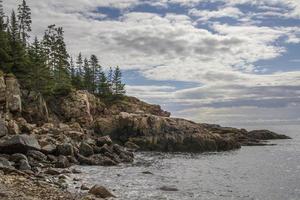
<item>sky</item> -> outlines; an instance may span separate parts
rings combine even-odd
[[[190,119],[198,122],[215,123],[226,125],[269,123],[280,124],[299,124],[300,120],[300,0],[148,0],[53,0],[49,1],[33,0],[26,0],[32,10],[33,26],[32,35],[36,35],[41,38],[47,26],[53,24],[64,27],[65,33],[65,38],[70,54],[77,55],[80,51],[86,56],[93,54],[98,56],[103,67],[120,66],[123,72],[124,80],[128,94],[138,97],[150,103],[160,104],[162,108],[172,112],[172,116]],[[5,11],[8,13],[21,2],[16,0],[4,0]]]

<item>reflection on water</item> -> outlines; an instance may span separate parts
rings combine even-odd
[[[293,140],[284,140],[271,142],[278,144],[274,146],[244,147],[242,149],[234,151],[218,153],[192,154],[139,153],[137,154],[135,163],[127,165],[122,165],[115,167],[76,167],[83,171],[83,174],[78,175],[87,185],[100,184],[105,186],[111,190],[122,200],[150,200],[154,199],[163,200],[202,200],[211,199],[215,200],[219,199],[230,200],[300,200],[300,135],[298,135],[300,126],[272,126],[267,128],[293,137]],[[178,189],[178,191],[163,191],[159,189],[164,186]]]

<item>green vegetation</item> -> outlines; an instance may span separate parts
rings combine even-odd
[[[34,42],[30,43],[30,36],[32,20],[31,19],[31,9],[24,0],[20,4],[16,13],[12,11],[10,17],[6,16],[3,11],[3,7],[2,0],[0,0],[0,70],[7,74],[13,74],[18,78],[23,88],[29,91],[33,91],[47,97],[54,95],[64,95],[69,93],[73,89],[86,90],[93,94],[110,99],[121,99],[125,93],[124,85],[122,82],[122,74],[118,66],[113,70],[111,67],[107,76],[103,69],[96,55],[92,55],[88,58],[84,58],[80,52],[74,64],[74,61],[67,51],[63,28],[55,25],[49,25],[45,31],[44,36],[41,40],[35,37]]]

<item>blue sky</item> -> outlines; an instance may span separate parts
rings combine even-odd
[[[105,68],[119,65],[123,71],[128,93],[151,103],[161,104],[163,108],[172,112],[173,116],[188,118],[199,122],[220,123],[224,125],[241,124],[253,124],[265,122],[272,123],[300,123],[300,0],[153,0],[149,1],[141,0],[78,0],[68,1],[54,0],[50,1],[28,0],[33,16],[33,34],[41,37],[46,26],[53,23],[64,27],[68,48],[73,56],[81,52],[85,55],[96,54]],[[7,12],[16,7],[17,1],[5,2]]]

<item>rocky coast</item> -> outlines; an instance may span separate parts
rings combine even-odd
[[[82,193],[75,195],[68,192],[66,184],[69,174],[81,172],[68,168],[73,165],[90,165],[113,166],[123,163],[133,163],[135,151],[190,152],[224,151],[237,149],[242,146],[269,145],[265,140],[276,139],[289,139],[289,137],[266,130],[256,130],[252,131],[210,124],[196,123],[188,120],[170,117],[170,113],[161,109],[159,105],[153,105],[143,102],[136,98],[126,96],[122,99],[111,101],[106,101],[91,94],[86,91],[73,91],[65,96],[58,96],[46,99],[32,92],[22,90],[16,78],[11,75],[1,75],[0,80],[0,199],[97,199],[115,197],[112,193],[100,185],[96,185],[92,188],[87,187],[82,183]],[[81,180],[71,180],[77,182]]]

